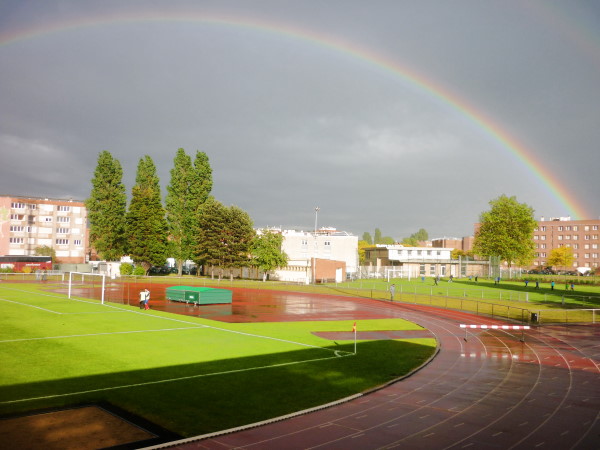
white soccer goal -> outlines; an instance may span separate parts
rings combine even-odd
[[[389,283],[392,278],[403,278],[407,275],[409,282],[410,280],[410,270],[404,270],[404,268],[386,268],[385,270],[387,282]]]
[[[97,286],[101,280],[101,298],[101,303],[104,304],[105,291],[105,282],[106,274],[98,274],[75,272],[69,272],[68,289],[68,298],[71,299],[72,286],[76,286],[83,287],[81,286],[93,287]],[[98,277],[102,278],[99,281]]]

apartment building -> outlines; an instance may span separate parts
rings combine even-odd
[[[288,266],[275,271],[275,277],[282,281],[290,281],[302,283],[333,281],[343,282],[348,275],[354,275],[358,269],[358,237],[347,232],[328,227],[323,227],[314,232],[310,232],[298,230],[269,229],[283,235],[282,249],[288,256]]]
[[[572,268],[583,267],[594,269],[600,266],[600,220],[573,220],[569,217],[546,218],[542,217],[539,221],[534,233],[534,239],[536,255],[533,265],[537,267],[547,266],[547,259],[554,248],[567,247],[572,248],[574,259]]]
[[[88,247],[87,211],[83,202],[71,200],[7,196],[0,196],[0,255],[34,255],[37,247],[46,246],[54,248],[58,260],[62,263],[85,263]]]

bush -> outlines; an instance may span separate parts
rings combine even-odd
[[[4,268],[0,268],[0,273],[14,273],[14,270],[11,268],[8,267]]]
[[[133,265],[129,263],[122,263],[120,266],[120,275],[124,276],[129,275],[131,275],[133,272]]]
[[[138,276],[142,276],[146,275],[146,273],[143,267],[139,266],[137,266],[133,271],[133,275]]]

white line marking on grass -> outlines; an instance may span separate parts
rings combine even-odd
[[[67,338],[82,337],[87,337],[107,335],[117,335],[122,334],[141,333],[152,332],[175,331],[188,330],[202,328],[207,328],[203,326],[197,326],[195,327],[186,327],[166,329],[142,330],[127,331],[115,332],[97,333],[89,334],[67,335],[59,336],[52,336],[32,338],[28,338],[7,340],[1,340],[0,343],[6,343],[26,341],[40,340],[55,339]]]
[[[25,303],[15,301],[6,299],[0,298],[1,301],[3,301],[20,305],[38,309],[48,312],[61,315],[61,313],[37,306],[32,305]]]
[[[334,356],[322,358],[269,365],[270,366],[262,366],[219,372],[167,379],[117,386],[108,387],[68,393],[51,395],[6,401],[0,402],[0,404],[11,404],[45,399],[56,398],[100,392],[128,388],[140,387],[186,380],[201,378],[253,371],[294,365],[315,362],[324,361],[337,358]],[[353,352],[345,356],[354,356]]]

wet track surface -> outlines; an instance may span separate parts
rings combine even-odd
[[[336,406],[243,430],[189,439],[163,446],[182,449],[228,449],[232,448],[277,449],[327,448],[332,449],[368,449],[383,448],[424,449],[442,448],[503,449],[595,449],[600,448],[600,326],[545,326],[526,331],[523,336],[520,331],[470,329],[466,335],[460,324],[503,324],[503,322],[460,312],[374,300],[331,296],[234,289],[234,304],[198,307],[155,300],[153,308],[231,322],[319,320],[356,320],[396,317],[413,321],[427,328],[440,341],[440,351],[430,364],[408,378],[369,394]],[[389,338],[394,336],[363,336],[358,338]]]

